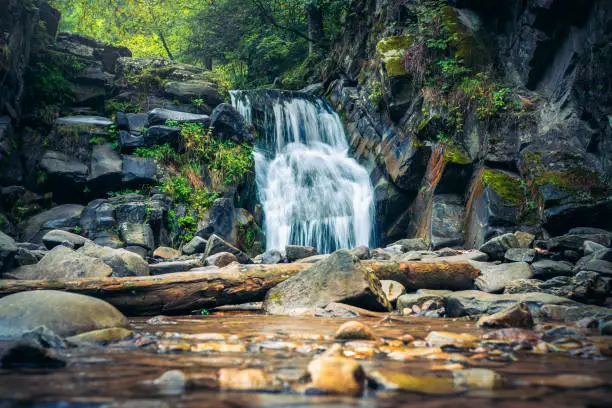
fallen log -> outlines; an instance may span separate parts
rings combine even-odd
[[[68,281],[46,280],[0,280],[0,297],[19,292],[35,290],[57,290],[83,294],[99,298],[111,303],[126,315],[186,314],[195,310],[206,309],[224,305],[261,301],[269,289],[310,266],[309,264],[290,263],[273,265],[243,265],[233,264],[216,271],[192,271],[153,276],[138,277],[92,278]],[[368,267],[381,279],[394,279],[412,289],[424,288],[461,290],[473,288],[473,282],[480,271],[466,262],[449,263],[445,262],[384,262],[371,261],[363,263]]]

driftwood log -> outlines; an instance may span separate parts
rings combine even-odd
[[[166,314],[185,314],[196,310],[231,304],[237,304],[262,300],[269,289],[311,265],[293,263],[272,265],[243,265],[233,264],[216,271],[192,271],[142,277],[92,278],[68,281],[34,280],[0,280],[0,297],[19,292],[35,290],[57,290],[88,295],[102,299],[112,304],[128,316]],[[422,288],[459,290],[472,288],[474,280],[480,271],[467,262],[388,262],[368,261],[363,263],[381,279],[392,279],[404,284],[409,290]]]

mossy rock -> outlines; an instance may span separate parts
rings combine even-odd
[[[383,62],[384,62],[387,73],[389,77],[392,77],[406,75],[407,73],[403,65],[403,59],[406,49],[412,45],[412,39],[408,36],[393,36],[391,37],[386,37],[380,40],[377,45],[377,50],[380,55]]]
[[[519,207],[523,201],[524,195],[521,188],[520,179],[512,176],[503,172],[490,169],[484,169],[482,175],[482,181],[484,185],[489,187],[498,194],[499,197],[506,202],[508,206]]]
[[[444,156],[447,163],[452,163],[462,165],[466,165],[472,163],[472,160],[464,149],[456,145],[452,144],[445,145]]]

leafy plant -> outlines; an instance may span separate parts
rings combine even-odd
[[[152,158],[159,162],[164,163],[168,163],[173,162],[179,160],[179,156],[177,152],[168,144],[158,145],[151,147],[139,147],[134,151],[134,155],[138,157],[148,158]]]

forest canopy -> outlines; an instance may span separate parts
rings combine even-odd
[[[285,75],[289,81],[304,75],[303,69],[313,65],[303,63],[305,59],[318,60],[322,58],[331,39],[338,34],[343,16],[348,10],[349,0],[54,0],[53,4],[62,12],[61,30],[80,33],[107,42],[128,47],[136,57],[162,57],[207,67],[216,71],[234,87],[250,87],[271,85],[278,76]]]

